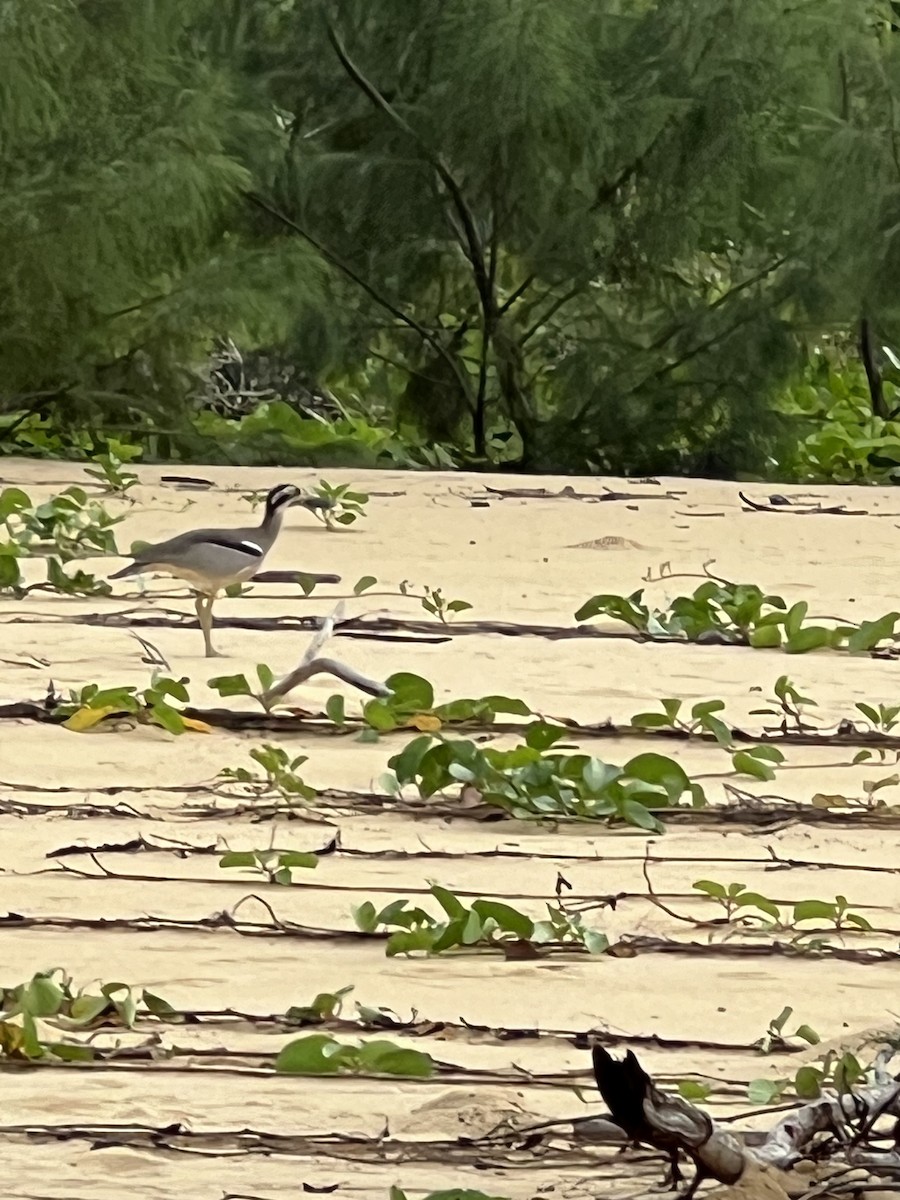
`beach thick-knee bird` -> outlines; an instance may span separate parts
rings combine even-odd
[[[195,593],[195,606],[204,638],[206,657],[220,656],[212,645],[212,606],[219,592],[232,585],[252,578],[261,568],[279,533],[286,509],[293,505],[314,508],[329,508],[329,501],[306,495],[293,484],[281,484],[271,489],[266,498],[264,515],[261,525],[230,529],[199,529],[186,532],[160,543],[145,546],[134,555],[134,561],[109,577],[115,579],[151,572],[165,573],[186,581]]]

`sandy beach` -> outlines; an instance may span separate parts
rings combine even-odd
[[[116,1200],[126,1193],[168,1200],[295,1197],[304,1189],[375,1200],[397,1184],[411,1197],[459,1186],[501,1197],[629,1195],[659,1179],[658,1163],[625,1166],[609,1147],[580,1144],[565,1121],[601,1112],[581,1034],[603,1029],[611,1046],[632,1047],[663,1086],[702,1081],[716,1119],[754,1111],[746,1123],[768,1128],[777,1117],[746,1097],[750,1080],[786,1078],[824,1051],[797,1043],[765,1055],[753,1046],[786,1005],[827,1044],[860,1046],[863,1032],[895,1021],[900,892],[893,811],[900,782],[883,788],[879,821],[861,807],[802,817],[817,794],[858,798],[897,769],[893,750],[854,764],[852,747],[787,745],[774,781],[733,776],[729,755],[711,740],[665,741],[651,734],[593,737],[574,730],[568,743],[617,764],[645,750],[672,755],[704,788],[711,804],[658,835],[601,824],[490,820],[448,797],[416,806],[364,803],[409,733],[369,742],[327,727],[173,734],[146,726],[104,724],[84,734],[29,719],[0,721],[0,914],[19,914],[3,931],[3,987],[60,966],[78,988],[115,980],[157,994],[191,1021],[139,1019],[133,1029],[110,1027],[76,1035],[122,1052],[96,1063],[4,1064],[3,1196],[18,1200]],[[781,497],[860,513],[748,512],[738,490],[765,504],[768,488],[728,482],[194,468],[138,468],[140,486],[107,506],[127,519],[115,528],[120,548],[197,526],[239,525],[260,519],[242,495],[281,482],[350,481],[371,496],[365,520],[332,534],[301,510],[290,513],[266,569],[340,574],[308,597],[290,584],[260,584],[215,606],[220,661],[203,658],[200,629],[152,619],[194,610],[188,594],[171,580],[118,581],[111,597],[87,600],[38,592],[0,600],[0,706],[96,684],[148,686],[151,670],[132,628],[159,650],[174,677],[187,676],[192,705],[252,711],[250,699],[220,700],[207,680],[268,664],[281,674],[298,662],[311,635],[295,628],[239,628],[230,620],[326,616],[343,596],[344,615],[432,621],[417,597],[425,584],[473,607],[427,635],[333,638],[328,653],[377,681],[405,670],[431,679],[438,702],[493,693],[520,698],[543,717],[621,726],[666,698],[724,700],[728,722],[759,732],[759,709],[782,674],[816,702],[815,719],[824,729],[856,716],[855,703],[897,703],[895,660],[827,651],[798,655],[735,646],[643,643],[609,620],[597,626],[623,636],[593,639],[468,631],[472,621],[573,629],[575,610],[593,594],[645,591],[656,606],[695,590],[705,569],[809,605],[810,615],[858,622],[894,610],[900,499],[889,488],[778,488]],[[467,898],[501,899],[537,919],[555,899],[562,875],[565,903],[586,906],[585,921],[634,953],[613,956],[557,953],[518,962],[494,952],[387,958],[383,939],[355,937],[351,906],[405,897],[437,911],[427,889],[435,881]],[[292,1007],[352,984],[334,1035],[344,1041],[381,1037],[429,1053],[440,1066],[430,1079],[275,1076],[274,1055],[302,1031],[279,1020]],[[873,929],[831,931],[828,946],[871,955],[798,952],[795,934],[711,923],[722,911],[692,887],[702,879],[742,883],[782,906],[843,895]],[[259,819],[214,779],[223,768],[250,767],[249,750],[265,741],[309,757],[301,773],[315,789],[359,794],[324,803],[305,819]],[[318,867],[285,887],[218,865],[222,852],[270,847],[323,852]],[[78,464],[3,460],[1,485],[23,487],[35,501],[86,479]],[[353,715],[364,698],[338,680],[318,675],[291,695],[296,708],[317,714],[338,691]],[[733,785],[784,810],[779,820],[721,819]],[[558,1134],[535,1144],[487,1136],[559,1119]],[[356,1002],[408,1027],[368,1031],[355,1025]],[[160,482],[177,473],[205,477],[215,486],[196,492]],[[105,577],[124,560],[88,558],[79,566]],[[469,735],[513,745],[517,736],[499,727]],[[352,588],[363,575],[379,581],[359,597]],[[545,497],[502,495],[512,489],[547,489]],[[272,918],[315,931],[292,937]],[[24,561],[28,580],[42,578],[40,562]]]

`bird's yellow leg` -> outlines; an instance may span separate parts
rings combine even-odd
[[[206,657],[223,657],[220,653],[213,648],[211,635],[212,631],[212,607],[215,596],[198,594],[195,601],[195,606],[199,622],[204,636],[205,652]]]

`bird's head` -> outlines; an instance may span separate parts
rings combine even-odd
[[[295,503],[303,494],[300,488],[292,484],[285,483],[277,485],[270,490],[266,497],[266,509],[269,514],[282,510]]]
[[[307,494],[300,488],[292,484],[286,483],[277,485],[270,490],[266,498],[266,519],[270,520],[278,514],[283,513],[289,506],[301,506],[311,510],[327,510],[333,506],[333,500]]]

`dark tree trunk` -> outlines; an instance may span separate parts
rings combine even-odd
[[[875,357],[875,344],[870,322],[867,316],[863,316],[860,321],[858,343],[859,353],[864,366],[870,391],[871,405],[873,414],[884,420],[890,419],[884,396],[882,376]]]

